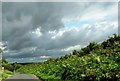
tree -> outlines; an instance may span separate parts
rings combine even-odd
[[[2,64],[8,64],[8,62],[4,59],[2,59]]]
[[[73,55],[76,55],[77,53],[77,51],[75,50],[73,50]]]
[[[90,42],[89,46],[88,44],[88,49],[91,51],[96,49],[97,47],[97,43],[93,42]]]

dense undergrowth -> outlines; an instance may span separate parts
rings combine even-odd
[[[8,78],[8,77],[14,74],[14,73],[8,70],[4,70],[2,74],[2,78],[1,76],[2,80],[4,80]]]
[[[120,35],[116,34],[112,35],[114,36],[108,38],[108,39],[104,41],[100,44],[98,44],[94,42],[90,43],[89,45],[84,48],[83,48],[80,50],[75,50],[70,54],[68,54],[59,58],[53,59],[49,59],[48,61],[37,63],[28,64],[23,66],[17,70],[17,72],[22,73],[27,73],[34,74],[39,77],[40,77],[45,80],[54,80],[52,79],[63,80],[86,81],[103,81],[101,80],[109,81],[113,80],[114,81],[120,81]]]

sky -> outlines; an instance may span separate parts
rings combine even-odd
[[[99,43],[108,38],[108,36],[112,36],[114,33],[118,33],[118,3],[116,2],[7,2],[7,1],[2,3],[2,41],[0,45],[5,49],[3,53],[3,58],[10,62],[10,63],[17,62],[37,62],[44,61],[50,58],[56,58],[72,52],[72,50],[76,49],[77,50],[82,48],[89,44],[89,42],[95,42]]]

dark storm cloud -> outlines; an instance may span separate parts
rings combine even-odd
[[[29,3],[31,2],[25,3],[19,3],[13,2],[15,3],[3,3],[3,35],[3,41],[7,41],[9,45],[8,44],[9,49],[16,50],[27,46],[28,44],[26,44],[25,43],[30,43],[29,45],[31,45],[32,43],[29,36],[26,36],[27,33],[34,30],[38,27],[41,26],[41,32],[43,33],[50,30],[57,30],[62,27],[64,27],[64,26],[61,20],[64,16],[71,15],[72,15],[74,11],[74,14],[78,13],[77,9],[78,10],[83,9],[81,8],[79,9],[79,6],[76,5],[76,3]],[[25,44],[26,45],[22,45],[24,44]]]
[[[2,42],[2,2],[0,2],[0,42]]]
[[[3,16],[3,31],[2,29],[3,35],[3,42],[7,42],[6,44],[8,52],[2,57],[7,58],[20,58],[35,57],[45,55],[47,55],[52,57],[56,56],[55,57],[63,55],[66,52],[61,52],[61,49],[71,46],[80,44],[81,45],[85,45],[86,43],[87,42],[93,38],[90,39],[90,35],[87,36],[86,34],[87,34],[88,30],[78,31],[73,28],[74,29],[69,30],[69,28],[65,30],[63,19],[65,18],[69,20],[70,18],[74,18],[78,17],[82,18],[83,15],[87,13],[87,14],[91,12],[92,11],[99,9],[99,8],[104,10],[109,9],[112,7],[110,6],[115,4],[113,3],[94,3],[96,2],[90,3],[61,3],[63,2],[59,3],[38,2],[32,2],[34,3],[28,2],[18,2],[20,3],[14,2],[3,2],[2,13],[3,13],[2,18]],[[65,31],[62,36],[58,36],[54,39],[51,38],[53,37],[61,31],[61,32]],[[56,33],[54,35],[49,33],[49,31],[56,31]],[[32,50],[34,49],[29,49],[33,47],[37,48],[37,50],[33,51]],[[87,37],[89,38],[87,40],[86,36]],[[91,30],[95,31],[93,29],[93,28]],[[103,39],[102,37],[100,40]],[[93,15],[92,13],[91,16]]]
[[[118,32],[120,35],[120,0],[118,3]]]
[[[41,32],[43,33],[47,31],[54,30],[56,29],[57,30],[62,27],[64,27],[64,26],[62,22],[62,18],[65,17],[69,16],[70,17],[82,14],[81,10],[82,11],[86,8],[87,8],[91,5],[96,4],[94,3],[79,3],[79,5],[78,5],[75,3],[38,3],[36,2],[32,3],[28,2],[24,3],[24,2],[19,3],[13,2],[15,3],[9,3],[5,2],[7,3],[3,3],[3,41],[8,41],[9,47],[11,49],[16,50],[20,48],[23,48],[24,44],[23,46],[22,44],[30,42],[29,46],[30,45],[33,43],[30,40],[29,35],[27,38],[26,33],[27,33],[34,30],[38,27],[41,26]],[[108,3],[101,3],[104,5],[108,5]],[[24,46],[26,47],[28,44]],[[112,4],[111,2],[109,5]],[[82,5],[84,6],[79,6]]]

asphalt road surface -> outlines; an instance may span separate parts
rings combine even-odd
[[[42,81],[34,75],[30,74],[16,74],[14,75],[9,77],[8,79],[4,80],[5,81]]]

